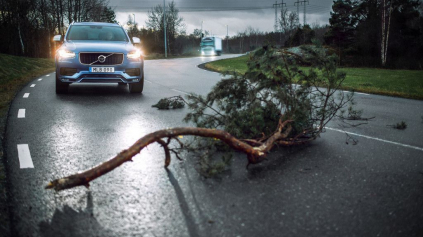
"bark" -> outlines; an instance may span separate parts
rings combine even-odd
[[[392,12],[392,2],[391,0],[390,7],[388,18],[388,26],[386,36],[386,40],[384,54],[384,65],[386,64],[387,56],[388,44],[390,29],[391,18]]]
[[[146,147],[151,144],[156,142],[164,148],[165,154],[165,168],[170,164],[170,154],[171,150],[168,146],[172,138],[175,139],[179,142],[178,137],[189,135],[195,136],[215,138],[224,142],[233,149],[247,154],[248,164],[256,164],[264,160],[268,152],[279,140],[287,137],[292,129],[290,125],[283,131],[284,127],[292,121],[280,121],[276,132],[268,139],[258,147],[254,147],[236,138],[230,134],[222,130],[199,128],[184,127],[161,130],[151,133],[141,138],[129,148],[121,152],[113,158],[101,164],[86,171],[51,181],[45,188],[48,189],[54,189],[58,191],[83,185],[89,188],[89,182],[109,172],[128,161],[132,161],[132,158],[139,153]],[[167,142],[162,140],[168,138]],[[293,145],[292,141],[289,145]]]
[[[387,57],[388,43],[390,27],[391,18],[392,10],[392,1],[390,1],[389,11],[387,17],[386,14],[386,4],[385,0],[383,0],[382,4],[381,23],[382,21],[381,40],[381,60],[382,66],[386,66]],[[388,18],[387,20],[386,22],[386,18]]]
[[[381,30],[381,61],[383,67],[385,64],[385,57],[384,59],[385,53],[385,22],[386,18],[385,13],[385,0],[383,0],[381,6],[382,10],[381,15],[381,25],[382,23]]]

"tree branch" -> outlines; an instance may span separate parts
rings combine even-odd
[[[45,188],[48,189],[54,189],[58,191],[82,185],[88,187],[91,181],[109,172],[128,161],[132,161],[132,157],[140,153],[142,149],[151,144],[156,142],[163,146],[166,155],[165,168],[170,162],[170,151],[167,143],[162,140],[162,138],[174,138],[183,135],[191,135],[195,136],[216,138],[224,142],[232,148],[247,154],[248,162],[250,164],[255,164],[260,162],[264,159],[266,155],[265,151],[271,150],[264,146],[259,148],[251,146],[239,140],[223,130],[200,128],[180,127],[182,128],[177,128],[161,130],[151,133],[141,138],[128,149],[121,152],[113,158],[101,164],[86,171],[51,181]],[[269,146],[274,146],[270,142]]]

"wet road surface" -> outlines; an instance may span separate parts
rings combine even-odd
[[[242,154],[235,154],[231,169],[215,179],[203,179],[195,169],[196,158],[187,156],[183,162],[173,159],[169,171],[164,170],[164,151],[157,145],[151,145],[129,163],[92,182],[90,188],[80,187],[59,192],[42,189],[50,180],[84,170],[105,161],[131,145],[143,135],[160,129],[186,125],[181,121],[188,109],[161,111],[151,107],[161,98],[193,92],[205,95],[220,78],[219,74],[198,69],[197,65],[213,58],[189,58],[183,59],[145,61],[146,80],[143,95],[129,94],[127,87],[115,85],[71,85],[69,94],[57,96],[54,92],[54,73],[46,75],[28,84],[17,96],[10,108],[6,134],[6,153],[9,176],[13,232],[16,236],[272,236],[421,236],[423,232],[423,126],[422,118],[423,101],[411,100],[362,94],[357,94],[356,99],[365,117],[376,116],[368,125],[348,130],[359,141],[357,145],[346,144],[346,134],[335,129],[340,129],[335,120],[322,138],[306,146],[280,149],[271,154],[268,161],[245,170],[246,160]],[[18,154],[18,146],[27,144],[33,168],[21,168],[24,151]],[[385,126],[402,121],[407,121],[408,129],[401,131]]]

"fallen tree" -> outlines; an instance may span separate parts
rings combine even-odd
[[[219,82],[206,97],[199,95],[191,94],[184,101],[191,110],[183,120],[194,123],[197,127],[185,127],[160,130],[144,136],[129,148],[121,152],[113,158],[89,170],[51,181],[46,187],[57,191],[83,185],[87,187],[91,181],[111,171],[125,162],[129,161],[151,143],[158,143],[163,147],[165,155],[165,168],[170,164],[172,153],[180,160],[180,152],[185,146],[180,140],[179,136],[191,136],[215,139],[235,150],[245,153],[249,164],[256,164],[262,161],[275,145],[288,146],[303,144],[316,139],[324,130],[325,125],[335,117],[343,118],[344,109],[352,100],[352,94],[346,94],[339,90],[345,77],[345,73],[337,72],[337,59],[335,55],[328,55],[325,49],[318,45],[316,46],[304,46],[300,55],[266,46],[252,54],[248,63],[248,71],[244,74],[239,74],[232,72],[225,73],[226,77]],[[163,100],[157,108],[165,108],[167,101],[171,107],[175,107],[175,100]],[[305,72],[298,67],[299,63],[310,66],[309,71]],[[179,149],[170,145],[176,143]]]

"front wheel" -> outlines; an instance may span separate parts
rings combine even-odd
[[[135,83],[129,83],[129,89],[130,93],[141,93],[143,91],[144,81],[144,77],[142,77],[139,82]]]
[[[56,94],[64,94],[68,92],[68,90],[69,84],[67,83],[61,82],[57,75],[56,76]]]

